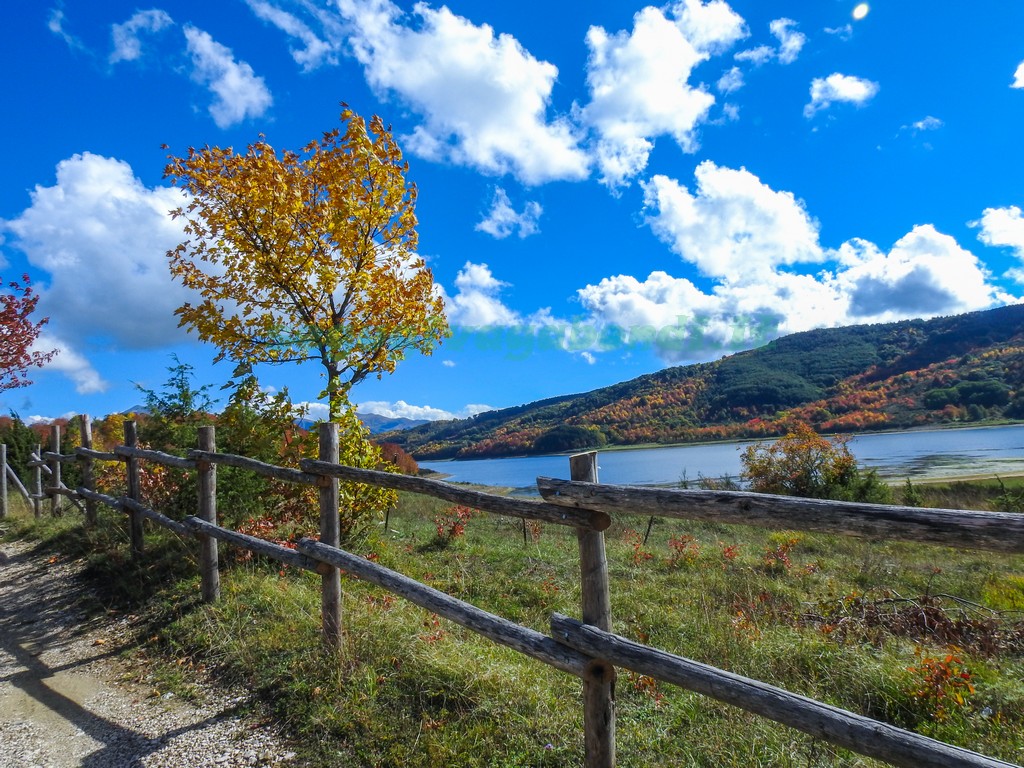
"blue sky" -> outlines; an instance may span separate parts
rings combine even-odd
[[[27,271],[41,294],[40,313],[50,317],[42,343],[61,352],[29,387],[0,393],[0,407],[26,417],[119,411],[140,402],[135,384],[159,388],[174,355],[196,367],[198,383],[222,384],[231,364],[210,365],[217,351],[178,328],[172,311],[188,298],[167,272],[165,253],[184,237],[166,213],[182,200],[163,178],[166,143],[176,155],[206,144],[241,148],[262,133],[274,147],[296,149],[337,124],[342,100],[364,115],[379,114],[393,126],[419,189],[420,250],[445,298],[454,335],[431,357],[410,357],[390,376],[358,385],[352,397],[364,410],[416,418],[459,416],[611,384],[670,365],[707,360],[806,328],[952,314],[1017,302],[1024,291],[1024,155],[1020,148],[1024,106],[1024,3],[984,0],[968,4],[890,0],[861,5],[847,0],[669,2],[503,3],[457,0],[446,5],[368,0],[230,0],[139,5],[108,0],[66,0],[12,5],[0,30],[3,90],[0,139],[7,148],[0,185],[0,273],[7,281]],[[263,386],[288,389],[296,402],[315,401],[323,385],[317,367],[309,365],[260,368]]]

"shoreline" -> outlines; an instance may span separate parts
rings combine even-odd
[[[603,452],[622,452],[666,448],[729,445],[738,445],[775,440],[779,437],[763,437],[733,438],[721,440],[708,440],[685,442],[659,443],[647,443],[627,445],[617,444],[569,451],[461,458],[423,459],[422,462],[441,463],[503,459],[536,458],[548,456],[567,456],[594,451]],[[1015,427],[1024,427],[1024,421],[1005,421],[973,424],[929,425],[899,429],[884,429],[856,432],[832,432],[818,433],[826,437],[848,437],[853,440],[858,437],[891,434],[923,433]],[[422,461],[413,456],[417,462]]]

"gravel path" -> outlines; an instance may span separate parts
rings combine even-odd
[[[132,768],[286,766],[297,768],[299,763],[273,725],[237,713],[248,702],[245,693],[201,684],[197,700],[186,702],[148,686],[146,668],[134,666],[120,654],[134,635],[127,618],[109,616],[91,609],[96,605],[94,595],[80,576],[80,564],[53,559],[22,542],[0,543],[0,768]]]

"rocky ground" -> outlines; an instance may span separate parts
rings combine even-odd
[[[21,542],[0,542],[0,768],[63,768],[73,766],[92,768],[181,768],[185,766],[299,766],[297,758],[275,725],[254,716],[246,692],[226,690],[208,680],[191,689],[188,702],[158,687],[145,662],[124,652],[135,638],[130,618],[98,610],[94,592],[81,577],[82,564],[53,557]]]

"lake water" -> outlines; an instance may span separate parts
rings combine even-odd
[[[919,480],[969,475],[1024,474],[1024,425],[858,435],[851,440],[850,447],[861,467],[875,469],[883,478]],[[685,478],[739,476],[741,468],[740,454],[749,442],[676,446],[599,452],[599,479],[606,483],[642,485],[675,485]],[[510,487],[522,493],[535,493],[535,479],[539,476],[568,478],[569,468],[566,454],[527,457],[460,461],[420,462],[421,467],[446,474],[451,481]]]

